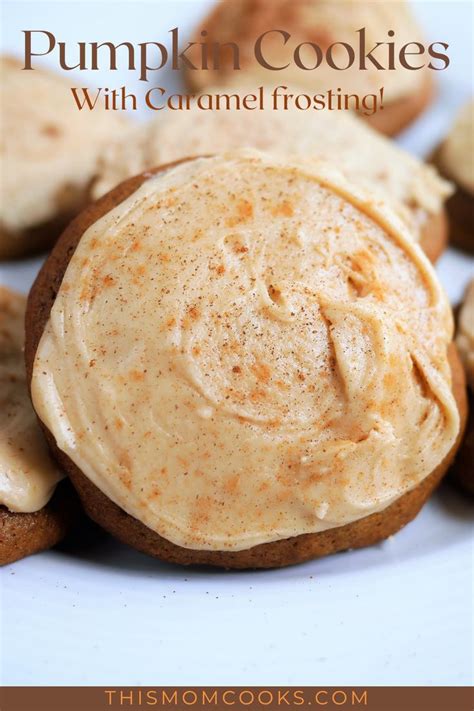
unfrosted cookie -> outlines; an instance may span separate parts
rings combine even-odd
[[[396,134],[414,120],[431,102],[434,94],[430,69],[408,69],[398,64],[395,69],[389,69],[385,42],[394,41],[398,49],[408,43],[418,42],[424,46],[421,30],[406,2],[347,0],[332,2],[321,0],[221,0],[196,30],[193,36],[195,54],[187,53],[199,68],[202,64],[202,43],[208,43],[208,69],[186,69],[186,79],[191,90],[203,91],[216,84],[225,85],[250,74],[257,84],[271,82],[277,85],[298,85],[310,95],[330,90],[349,95],[379,94],[380,88],[384,89],[383,109],[365,117],[374,128],[388,135]],[[361,28],[365,33],[365,46],[369,49],[380,46],[373,54],[379,66],[366,59],[364,69],[360,69],[358,57]],[[256,41],[265,33],[260,49],[263,60],[258,61],[255,50]],[[415,58],[413,66],[427,65],[430,60],[425,55]],[[238,68],[233,69],[236,61],[232,42],[238,47]],[[324,57],[330,45],[333,67]],[[213,56],[218,58],[218,67],[214,69]],[[354,51],[353,62],[346,46]],[[295,59],[295,49],[298,54],[300,67]],[[280,69],[270,71],[266,64]],[[289,37],[282,37],[281,32],[287,32]],[[219,51],[217,43],[224,46]]]
[[[190,160],[131,178],[84,211],[65,231],[34,284],[28,303],[26,357],[33,401],[57,460],[69,474],[90,516],[121,540],[164,560],[241,568],[282,566],[344,549],[368,545],[391,535],[415,516],[447,468],[456,449],[466,416],[463,373],[451,344],[452,318],[448,302],[430,265],[396,215],[324,164],[308,167],[259,154],[238,153]]]
[[[450,221],[450,238],[454,245],[474,254],[474,100],[462,107],[449,133],[437,150],[434,156],[434,162],[442,174],[455,183],[457,189],[447,203],[447,207]]]
[[[127,136],[110,144],[101,161],[98,179],[93,186],[93,196],[97,198],[126,178],[154,167],[190,156],[220,153],[237,148],[250,147],[291,159],[298,158],[310,161],[321,159],[332,161],[337,168],[343,170],[350,180],[387,200],[409,227],[414,236],[432,261],[436,260],[444,249],[447,239],[447,226],[444,211],[444,202],[452,191],[451,185],[441,178],[433,167],[425,164],[373,130],[357,118],[341,112],[302,112],[297,110],[281,111],[272,110],[270,87],[264,87],[264,110],[202,110],[194,105],[190,110],[169,111],[144,126],[132,129]],[[241,99],[256,89],[241,88],[236,92]]]
[[[90,182],[95,174],[98,157],[107,142],[119,132],[124,122],[111,111],[105,111],[100,104],[94,111],[77,110],[70,89],[70,84],[63,77],[39,69],[23,70],[20,61],[3,55],[0,59],[0,109],[1,159],[2,167],[0,179],[0,259],[19,257],[52,245],[69,219],[84,206]]]
[[[0,566],[52,546],[62,539],[77,517],[78,503],[68,482],[61,482],[63,476],[51,458],[43,435],[32,407],[27,387],[23,353],[25,297],[0,287]]]

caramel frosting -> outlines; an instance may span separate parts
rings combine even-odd
[[[469,385],[474,392],[474,279],[472,279],[467,288],[459,314],[456,341],[459,352],[464,365]]]
[[[437,159],[443,173],[468,192],[474,195],[474,100],[462,107],[448,135],[438,151]]]
[[[87,229],[71,258],[36,353],[32,381],[33,405],[59,446],[100,490],[122,509],[171,542],[191,549],[240,550],[270,541],[340,526],[382,510],[429,475],[451,449],[459,429],[459,416],[452,393],[447,351],[453,328],[450,307],[431,266],[400,220],[382,203],[374,201],[325,164],[294,164],[255,153],[236,152],[225,155],[191,160],[147,178],[135,192]]]
[[[0,227],[10,233],[15,234],[49,221],[59,214],[76,208],[96,171],[98,157],[105,144],[125,125],[124,121],[99,105],[92,111],[79,111],[71,94],[69,83],[59,76],[42,70],[22,70],[22,64],[13,58],[2,56],[0,60],[0,159],[2,167],[0,179]]]
[[[40,510],[49,500],[61,476],[51,460],[28,393],[23,355],[25,298],[0,286],[0,504],[12,511],[25,513]]]
[[[99,177],[93,189],[94,195],[98,197],[126,178],[153,167],[175,161],[186,157],[224,152],[238,148],[247,147],[281,156],[321,159],[336,162],[350,180],[384,198],[407,224],[417,240],[428,217],[442,212],[444,200],[452,193],[451,185],[440,177],[434,168],[425,164],[370,128],[365,122],[351,115],[336,111],[301,112],[296,109],[285,111],[272,111],[269,88],[264,86],[265,109],[256,111],[236,110],[203,111],[194,106],[188,111],[170,111],[143,127],[134,128],[124,140],[111,142],[102,159]],[[241,87],[237,93],[242,96],[255,89]]]
[[[416,93],[427,80],[428,69],[410,70],[397,65],[396,69],[378,69],[367,59],[365,69],[360,70],[357,58],[351,67],[348,53],[341,44],[348,43],[357,55],[360,39],[357,29],[365,28],[366,50],[371,50],[379,43],[394,41],[399,48],[408,43],[423,42],[422,33],[407,3],[402,1],[382,0],[373,1],[349,0],[267,0],[259,3],[254,0],[224,0],[201,26],[193,39],[199,43],[204,41],[201,30],[207,31],[206,41],[223,43],[234,42],[240,49],[240,69],[234,69],[232,51],[220,52],[220,69],[190,70],[187,75],[194,88],[203,89],[211,84],[228,84],[234,82],[236,76],[252,75],[257,82],[298,85],[312,94],[338,88],[344,93],[364,95],[384,89],[384,100],[388,104]],[[255,42],[260,35],[274,29],[287,31],[291,35],[285,43],[281,35],[274,33],[266,35],[262,44],[262,54],[267,63],[280,69],[276,71],[265,68],[255,57]],[[329,46],[336,43],[332,57],[337,69],[331,67],[324,58],[317,67],[317,56],[310,43],[318,45],[324,55]],[[377,49],[372,55],[383,66],[388,67],[387,50]],[[295,48],[302,43],[301,60],[306,69],[299,68],[294,59]],[[426,63],[425,57],[415,57],[416,64]],[[200,48],[196,47],[196,63],[199,67]],[[387,34],[391,29],[395,34],[391,37]]]

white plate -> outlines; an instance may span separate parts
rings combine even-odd
[[[2,570],[1,604],[2,678],[4,684],[192,685],[247,684],[389,685],[469,684],[472,676],[472,504],[444,484],[415,521],[389,541],[366,550],[350,552],[279,571],[261,572],[226,572],[178,568],[157,562],[104,537],[89,547],[74,551],[50,551],[19,562]],[[22,28],[50,28],[61,40],[146,40],[163,38],[167,30],[179,24],[185,34],[210,2],[114,3],[114,11],[105,0],[95,3],[93,23],[86,3],[6,2],[4,48],[20,53]],[[441,91],[435,106],[399,139],[406,148],[424,156],[439,140],[457,107],[471,90],[469,57],[471,5],[466,3],[417,3],[417,9],[432,38],[450,42],[451,66],[440,78]],[[474,273],[474,261],[450,249],[437,268],[452,301],[458,300],[469,275]],[[27,291],[42,261],[37,259],[0,267],[0,282]],[[165,72],[159,83],[176,87],[176,76]],[[116,73],[116,87],[131,78]],[[105,79],[92,75],[84,80],[98,84]]]

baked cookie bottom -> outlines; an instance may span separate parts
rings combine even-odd
[[[461,489],[466,493],[474,497],[474,470],[473,466],[474,460],[474,393],[468,388],[469,414],[466,429],[465,436],[457,453],[451,472],[452,481]]]
[[[68,481],[61,481],[50,501],[39,511],[32,513],[18,513],[9,511],[5,506],[0,506],[0,565],[6,565],[30,555],[50,548],[60,542],[75,525],[79,519],[80,509],[76,494]]]
[[[454,193],[447,201],[445,207],[449,225],[448,223],[449,240],[452,245],[464,251],[474,254],[474,195],[458,185]],[[446,180],[455,181],[447,172],[444,168],[440,157],[441,151],[439,146],[433,153],[429,160]]]
[[[372,128],[387,136],[393,136],[399,133],[410,125],[418,116],[422,114],[432,101],[435,94],[434,83],[430,77],[426,76],[420,89],[415,93],[392,102],[385,105],[383,109],[376,112],[370,116],[362,116],[363,119],[367,121]]]
[[[454,246],[464,251],[474,254],[474,196],[461,188],[458,187],[456,191],[447,201],[446,207],[449,218],[450,228],[450,240]]]
[[[88,201],[89,185],[84,189],[79,191],[73,202],[68,202],[68,207],[60,210],[53,218],[33,227],[17,232],[13,232],[0,225],[0,261],[6,261],[35,255],[52,247],[68,224],[86,205]]]
[[[415,517],[450,465],[461,440],[461,433],[451,451],[442,463],[413,490],[405,494],[384,510],[350,524],[314,534],[305,534],[287,539],[260,545],[238,552],[192,550],[178,546],[165,539],[122,510],[103,494],[56,445],[54,438],[47,428],[43,427],[48,442],[56,460],[69,476],[81,499],[85,510],[93,520],[120,540],[143,552],[163,560],[184,565],[209,565],[227,568],[269,568],[286,566],[346,549],[364,547],[382,540],[395,533]],[[31,382],[34,361],[37,348],[68,264],[84,232],[101,217],[139,188],[150,173],[129,179],[88,207],[68,226],[40,271],[29,295],[26,316],[26,331],[25,354],[28,382]],[[467,414],[464,371],[453,343],[450,348],[450,359],[453,376],[453,391],[459,409],[463,431]]]
[[[7,261],[21,258],[39,253],[49,248],[67,223],[63,221],[59,224],[52,222],[26,231],[21,233],[12,233],[0,227],[0,261]]]

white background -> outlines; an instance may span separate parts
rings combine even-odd
[[[106,536],[77,548],[46,552],[2,569],[1,595],[1,668],[3,684],[90,684],[129,685],[194,684],[363,685],[468,684],[472,677],[472,600],[473,594],[472,503],[444,485],[414,522],[389,541],[364,551],[350,552],[279,571],[259,572],[230,572],[188,569],[162,564],[117,543]],[[132,2],[58,2],[4,2],[2,45],[7,51],[22,54],[22,29],[48,29],[65,41],[166,41],[167,31],[178,24],[184,39],[211,2],[203,0]],[[472,4],[468,2],[419,2],[413,4],[430,39],[450,42],[451,67],[439,76],[439,94],[434,106],[398,140],[410,151],[426,156],[445,132],[458,106],[472,93]],[[437,268],[452,301],[458,300],[469,275],[474,273],[473,260],[450,249]],[[34,259],[0,267],[0,282],[27,292],[42,260]],[[139,81],[127,72],[117,72],[113,85],[143,91]],[[111,86],[111,76],[99,71],[80,75],[92,85]],[[162,71],[154,83],[171,88],[181,87],[176,72]],[[57,58],[47,57],[44,64],[56,67]]]

